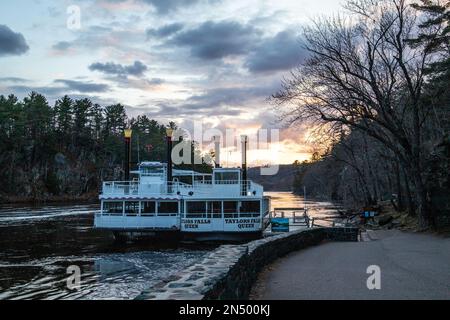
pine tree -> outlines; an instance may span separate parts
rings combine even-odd
[[[450,66],[450,2],[446,1],[444,4],[440,1],[426,0],[421,0],[421,4],[415,3],[411,5],[414,8],[423,14],[424,20],[419,26],[419,34],[417,38],[407,40],[413,47],[422,46],[424,49],[434,53],[441,53],[443,58],[430,64],[429,63],[428,73],[434,76],[444,76],[444,73],[448,78]]]

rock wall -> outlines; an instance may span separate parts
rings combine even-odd
[[[324,241],[358,241],[359,228],[316,228],[272,236],[242,245],[225,245],[210,253],[199,263],[192,266],[152,288],[142,293],[137,299],[142,300],[239,300],[247,299],[258,274],[264,266],[289,253],[309,246],[316,245]]]

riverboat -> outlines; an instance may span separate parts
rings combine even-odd
[[[157,162],[141,162],[138,166],[138,170],[130,172],[136,178],[123,181],[104,182],[100,196],[101,210],[95,217],[95,228],[111,230],[118,239],[134,239],[144,237],[151,237],[178,240],[211,241],[237,241],[260,238],[269,222],[270,198],[264,195],[263,187],[247,178],[246,149],[247,137],[243,137],[243,163],[241,168],[224,168],[219,165],[220,143],[216,143],[216,166],[209,175],[191,170],[178,170],[173,167],[169,151],[167,163]],[[172,150],[170,140],[168,150]]]

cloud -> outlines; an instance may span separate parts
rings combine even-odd
[[[197,27],[177,34],[170,42],[178,46],[182,46],[190,48],[191,55],[198,58],[209,60],[220,59],[229,56],[246,54],[251,47],[253,42],[256,41],[259,35],[259,31],[250,26],[244,25],[235,21],[223,21],[219,22],[207,21]]]
[[[147,3],[151,5],[156,9],[157,13],[162,14],[164,15],[177,10],[181,7],[184,7],[191,6],[199,2],[199,0],[139,0],[146,3]]]
[[[100,93],[109,90],[109,86],[105,84],[100,84],[96,83],[73,80],[62,79],[58,79],[54,81],[53,80],[53,84],[48,86],[30,86],[20,85],[10,86],[6,88],[15,94],[26,95],[33,91],[38,92],[42,94],[52,96],[50,97],[60,96],[75,92],[82,93]]]
[[[266,99],[280,85],[276,83],[260,86],[248,86],[244,87],[240,86],[212,88],[191,96],[185,99],[166,99],[159,101],[152,101],[151,105],[153,106],[151,110],[148,109],[148,104],[141,108],[134,108],[134,111],[140,110],[150,116],[159,118],[161,117],[178,118],[185,117],[191,119],[203,119],[207,117],[239,117],[243,114],[249,112],[256,115],[263,110],[255,110],[254,106],[263,103]]]
[[[0,77],[0,82],[5,82],[18,83],[22,83],[29,82],[29,80],[23,78],[17,77]]]
[[[288,70],[300,64],[307,55],[306,51],[301,48],[300,40],[293,31],[289,30],[281,31],[273,37],[265,39],[258,45],[254,49],[246,58],[245,67],[253,73],[279,71]]]
[[[156,29],[149,29],[146,31],[148,39],[149,38],[153,36],[153,37],[162,38],[170,36],[174,34],[183,29],[183,27],[184,27],[182,23],[172,23],[174,24],[169,24]]]
[[[117,77],[113,77],[115,78],[108,79],[113,81],[120,87],[128,89],[132,88],[146,91],[149,90],[155,89],[156,87],[160,86],[165,83],[165,80],[160,78],[151,78],[153,79],[139,78]]]
[[[68,89],[83,93],[104,92],[108,90],[109,86],[105,84],[99,84],[90,82],[86,82],[74,80],[70,80],[58,79],[53,82],[58,83],[65,85],[67,89]]]
[[[37,92],[47,96],[51,96],[62,95],[64,94],[64,89],[66,88],[51,86],[38,86],[40,87],[32,86],[17,85],[15,86],[11,86],[7,87],[7,90],[16,95],[21,96],[25,96],[32,92]]]
[[[23,35],[19,33],[16,33],[9,28],[5,25],[0,25],[0,57],[2,56],[17,55],[21,55],[25,53],[30,49]]]
[[[153,78],[149,80],[146,80],[147,84],[150,85],[154,86],[156,85],[160,85],[166,82],[164,81],[166,80],[159,78]]]
[[[260,86],[244,87],[240,86],[238,87],[214,88],[208,90],[202,94],[199,95],[195,95],[188,99],[193,105],[197,105],[200,109],[207,108],[211,108],[213,109],[218,106],[246,106],[250,101],[258,98],[263,100],[272,94],[273,86]]]
[[[180,9],[180,8],[184,8],[198,4],[200,2],[217,2],[218,0],[179,0],[137,0],[137,2],[147,4],[151,6],[155,9],[157,14],[162,15],[166,15],[170,13],[174,12]],[[128,0],[108,0],[106,1],[114,4],[126,2]]]
[[[53,45],[52,48],[55,50],[61,51],[65,51],[69,49],[72,45],[72,43],[67,41],[60,41]]]
[[[238,116],[243,112],[238,108],[224,106],[220,106],[213,108],[201,107],[195,104],[185,103],[178,101],[163,101],[152,104],[152,108],[148,108],[148,106],[138,107],[133,107],[132,109],[134,113],[142,113],[155,118],[159,118],[163,117],[169,119],[177,118],[202,119],[206,117],[212,117],[216,116],[225,117],[223,116],[236,117]]]
[[[123,47],[125,43],[134,43],[136,40],[136,32],[124,30],[115,30],[113,27],[95,25],[89,27],[83,28],[83,30],[77,33],[77,38],[70,41],[65,40],[59,41],[52,45],[52,49],[60,52],[69,53],[69,49],[73,52],[79,52],[94,51],[103,48],[119,48]],[[139,37],[142,37],[142,33],[139,31]],[[78,49],[83,49],[83,51],[79,51]]]
[[[130,65],[124,65],[111,62],[105,63],[101,63],[99,62],[91,64],[88,68],[92,71],[98,71],[108,76],[105,78],[114,82],[120,87],[125,88],[133,88],[143,90],[147,90],[152,89],[165,83],[165,80],[160,78],[154,78],[148,79],[144,76],[144,72],[148,70],[148,67],[140,61],[136,61]]]
[[[98,71],[106,74],[124,77],[130,76],[142,76],[144,72],[148,70],[148,67],[140,61],[136,61],[130,65],[125,65],[117,64],[112,62],[104,63],[97,62],[90,65],[89,68],[92,71]]]

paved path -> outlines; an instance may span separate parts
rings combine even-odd
[[[407,233],[394,230],[390,231],[377,231],[368,234],[370,241],[353,243],[327,243],[290,254],[286,257],[279,260],[262,272],[253,290],[252,299],[283,300],[310,299],[450,299],[450,239],[431,235]],[[369,276],[366,272],[369,265],[378,265],[381,270],[381,290],[368,290],[366,283]]]

